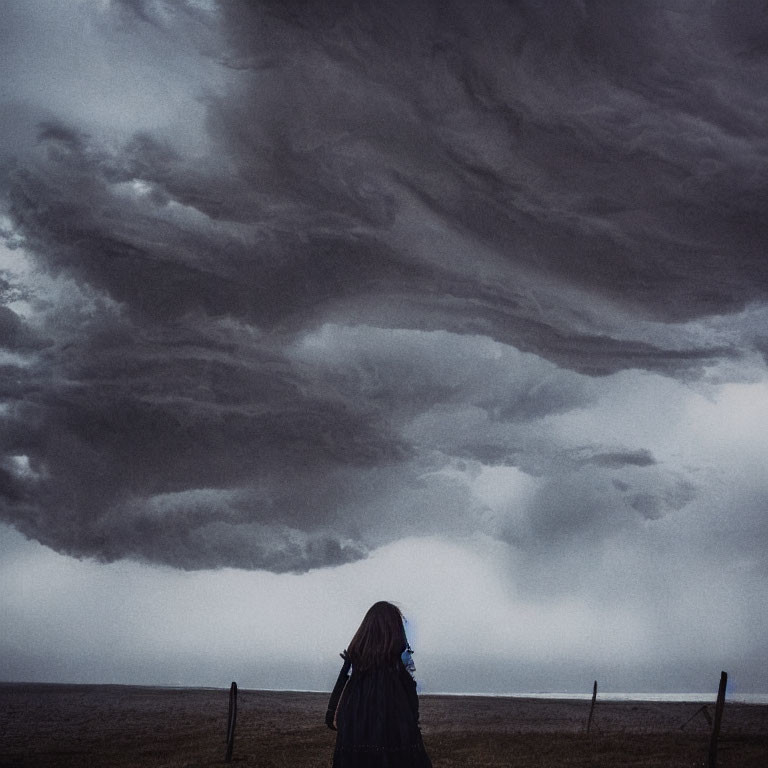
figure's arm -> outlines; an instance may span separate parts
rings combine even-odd
[[[334,723],[336,711],[341,696],[348,679],[348,673],[352,663],[345,649],[341,656],[344,661],[343,665],[340,671],[329,701],[325,719],[326,724],[331,730],[336,730]]]
[[[406,664],[404,659],[400,674],[403,686],[405,690],[408,702],[418,725],[419,717],[419,705],[416,680],[413,678],[411,670],[415,669],[411,659],[409,668]]]
[[[412,655],[413,651],[408,644],[405,648],[401,655],[401,659],[404,666],[411,676],[415,679],[415,666]]]

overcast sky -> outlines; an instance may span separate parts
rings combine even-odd
[[[588,691],[596,677],[607,690],[710,691],[726,668],[734,691],[768,692],[768,131],[768,21],[762,0],[578,0],[551,2],[190,0],[1,0],[0,54],[0,679],[263,687],[330,688],[343,650],[371,602],[389,598],[404,609],[423,691]]]

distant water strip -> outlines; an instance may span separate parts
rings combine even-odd
[[[669,702],[714,703],[716,699],[716,693],[649,693],[602,692],[598,691],[597,700],[617,702]],[[524,698],[558,700],[582,700],[589,701],[592,697],[591,693],[546,692],[526,693],[465,693],[425,691],[426,694],[456,696],[507,698]],[[768,693],[736,693],[726,693],[726,702],[768,705]]]
[[[597,701],[628,702],[664,702],[715,703],[717,693],[667,693],[645,692],[598,692]],[[552,692],[535,692],[513,693],[463,692],[420,690],[420,695],[439,695],[443,696],[509,698],[559,700],[578,700],[589,701],[592,697],[592,693]],[[749,704],[768,705],[768,693],[752,693],[726,692],[726,702]],[[285,688],[255,688],[251,689],[287,693],[329,693],[329,691]],[[248,690],[247,685],[240,690]]]

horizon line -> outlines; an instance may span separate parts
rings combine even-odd
[[[692,703],[714,701],[717,692],[645,691],[598,691],[597,697],[614,702],[625,701],[668,701],[672,703]],[[24,685],[29,686],[72,686],[95,687],[115,687],[172,690],[191,690],[226,691],[229,686],[156,684],[142,683],[107,682],[80,682],[0,680],[0,686]],[[476,691],[467,692],[449,691],[419,691],[419,696],[486,697],[491,698],[531,698],[571,700],[591,700],[592,692],[544,691],[490,692]],[[768,704],[768,691],[766,692],[732,692],[725,697],[734,703]],[[330,690],[289,688],[254,687],[237,685],[240,691],[282,693],[330,694]]]

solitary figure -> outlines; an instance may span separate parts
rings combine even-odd
[[[325,721],[331,729],[338,729],[332,768],[431,768],[431,762],[425,750],[419,727],[419,706],[410,648],[407,641],[401,611],[391,603],[379,601],[370,608],[342,657],[344,662],[329,703]]]

